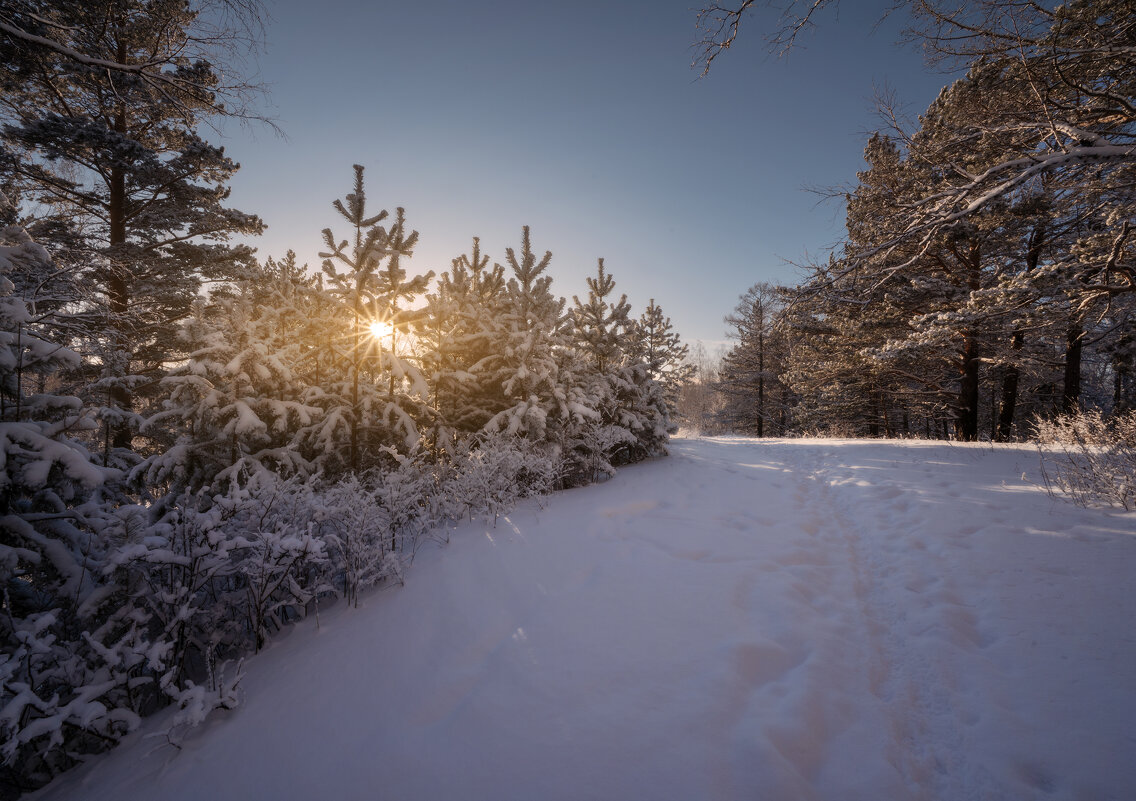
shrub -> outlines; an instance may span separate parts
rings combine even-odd
[[[1064,494],[1080,506],[1119,506],[1128,511],[1136,510],[1136,410],[1108,419],[1095,410],[1062,415],[1035,423],[1043,479],[1049,495]]]

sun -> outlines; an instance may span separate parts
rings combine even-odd
[[[376,320],[370,323],[368,327],[371,336],[376,339],[380,339],[391,334],[393,329],[389,322]]]

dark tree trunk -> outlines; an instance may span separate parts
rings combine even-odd
[[[1023,331],[1017,330],[1012,334],[1011,345],[1014,361],[1007,367],[1003,377],[999,415],[995,437],[995,441],[1006,442],[1011,438],[1020,382],[1020,356],[1024,343]],[[1035,270],[1039,264],[1041,252],[1046,241],[1047,227],[1043,220],[1032,231],[1029,237],[1025,261],[1025,272]]]
[[[113,332],[113,349],[122,361],[115,366],[123,372],[116,377],[123,378],[130,373],[130,344],[124,329],[130,309],[130,285],[128,267],[119,260],[119,249],[127,242],[126,211],[126,170],[120,166],[113,166],[109,174],[109,194],[107,211],[111,262],[106,287],[109,313]],[[111,406],[129,413],[133,408],[133,394],[126,383],[113,383],[109,393]],[[109,438],[112,448],[131,448],[133,431],[129,422],[117,422],[112,425]],[[127,131],[126,110],[121,108],[115,118],[114,131],[125,135]],[[119,55],[125,59],[125,50],[120,46]]]
[[[1070,329],[1067,333],[1067,343],[1065,359],[1064,382],[1062,401],[1062,411],[1068,413],[1074,412],[1079,408],[1081,388],[1081,369],[1083,332],[1079,325]]]
[[[965,441],[976,441],[978,432],[979,386],[979,369],[980,363],[978,342],[973,332],[967,332],[964,337],[962,358],[963,360],[956,423],[956,438]]]
[[[958,415],[956,423],[956,436],[963,441],[976,441],[978,437],[979,397],[979,370],[980,364],[979,353],[978,332],[973,330],[963,331],[962,366],[958,403]],[[966,286],[972,293],[981,288],[981,250],[978,243],[972,243],[964,260],[966,268]]]
[[[995,440],[999,442],[1007,442],[1011,438],[1020,379],[1020,370],[1016,361],[1006,367],[1002,383],[1000,408],[995,436]],[[1023,347],[1023,335],[1021,331],[1015,331],[1011,340],[1011,347],[1016,359]]]
[[[765,377],[764,368],[764,332],[759,330],[758,345],[758,358],[759,362],[758,387],[758,406],[757,437],[764,437],[765,403],[765,392],[764,381]],[[764,324],[763,317],[760,323]]]
[[[788,386],[782,384],[780,392],[780,403],[779,416],[780,426],[779,435],[784,435],[788,428],[789,391]]]
[[[1085,334],[1078,326],[1070,328],[1066,338],[1066,375],[1064,375],[1064,388],[1061,393],[1061,411],[1067,412],[1076,411],[1080,406],[1080,361],[1081,339]]]

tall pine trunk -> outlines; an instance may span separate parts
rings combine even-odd
[[[1020,380],[1020,369],[1016,361],[1006,367],[1003,377],[1001,392],[1001,398],[995,440],[999,442],[1007,442],[1011,438]],[[1022,350],[1024,342],[1023,333],[1019,330],[1013,333],[1011,340],[1011,349],[1016,360]]]
[[[757,437],[764,437],[765,407],[765,374],[764,331],[760,330],[758,338],[758,353],[759,363],[758,386],[758,406]],[[761,320],[761,325],[764,326],[764,318],[762,315]]]
[[[1022,330],[1014,330],[1011,339],[1011,348],[1014,361],[1007,367],[1003,377],[999,415],[995,436],[995,440],[1001,442],[1009,441],[1012,431],[1020,382],[1020,357],[1024,344],[1024,336]],[[1030,233],[1025,263],[1026,273],[1035,270],[1039,264],[1041,251],[1046,239],[1047,225],[1043,219]]]
[[[978,437],[980,350],[978,339],[978,332],[973,329],[967,329],[963,334],[961,372],[956,423],[956,437],[964,441],[975,441]],[[967,289],[972,293],[981,288],[981,273],[980,248],[977,243],[972,243],[964,260]]]
[[[1077,411],[1080,403],[1082,348],[1083,332],[1079,324],[1067,330],[1066,347],[1062,404],[1062,411],[1068,413]]]
[[[129,344],[124,327],[128,318],[131,289],[127,267],[119,261],[120,252],[127,240],[126,213],[126,167],[114,164],[109,171],[109,191],[107,213],[109,226],[110,270],[106,288],[109,312],[113,334],[112,345],[115,355],[115,368],[122,372],[113,378],[124,379],[130,372]],[[111,406],[129,413],[133,408],[133,394],[125,381],[113,382],[109,391]],[[115,448],[130,448],[133,436],[130,422],[120,421],[111,424],[109,435],[110,445]],[[114,130],[125,137],[127,131],[127,121],[125,108],[120,107],[115,117]],[[125,47],[119,45],[120,61],[126,58]]]
[[[978,340],[973,331],[969,331],[964,335],[961,376],[956,423],[956,438],[965,441],[976,441],[978,432],[979,390],[979,370],[980,364]]]

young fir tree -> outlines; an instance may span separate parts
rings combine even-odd
[[[418,329],[418,339],[422,354],[421,359],[430,381],[433,407],[438,418],[436,424],[458,436],[479,431],[501,407],[493,405],[494,389],[488,385],[485,366],[492,353],[493,335],[499,314],[504,286],[504,270],[499,264],[488,270],[489,256],[481,254],[479,239],[474,237],[471,253],[453,259],[451,269],[441,275],[435,292],[428,296],[426,317]]]
[[[645,363],[648,377],[662,386],[667,407],[669,421],[668,430],[671,434],[677,430],[678,401],[681,388],[692,379],[696,368],[688,362],[689,347],[682,343],[680,336],[673,328],[670,318],[666,316],[652,297],[648,306],[638,320],[632,340],[635,348],[634,355]]]
[[[399,338],[399,332],[410,333],[427,313],[410,305],[425,293],[434,275],[432,271],[409,278],[401,260],[411,258],[419,236],[417,230],[407,233],[404,208],[396,209],[396,219],[388,235],[386,266],[377,272],[376,294],[371,309],[371,331],[379,348],[380,369],[387,372],[387,402],[383,412],[383,421],[390,430],[400,435],[400,447],[410,451],[418,445],[420,427],[429,423],[433,415],[428,400],[429,393],[425,377],[417,365],[409,358]],[[385,347],[386,337],[374,323],[378,320],[384,333],[389,329],[389,347]]]
[[[502,409],[486,422],[484,430],[522,436],[537,441],[556,438],[556,430],[574,413],[578,413],[585,408],[570,409],[568,393],[560,379],[560,354],[566,346],[565,301],[551,293],[551,276],[544,274],[553,256],[549,251],[538,261],[532,248],[529,227],[524,225],[522,232],[522,247],[519,255],[511,248],[506,249],[506,259],[512,274],[508,281],[493,344],[493,354],[483,361],[488,385],[498,387],[499,396],[494,401]]]
[[[189,355],[186,362],[161,381],[167,394],[159,411],[147,420],[146,427],[167,427],[178,436],[170,448],[147,459],[136,471],[146,477],[145,485],[168,487],[170,492],[195,491],[204,486],[223,491],[228,484],[243,485],[256,473],[267,469],[286,476],[294,472],[310,473],[310,466],[303,456],[301,434],[320,418],[322,409],[304,402],[305,388],[297,368],[304,356],[299,336],[303,309],[296,294],[311,281],[296,274],[294,260],[281,268],[271,261],[234,287],[215,292],[208,303],[199,303],[181,331]]]
[[[597,275],[586,279],[589,292],[586,302],[574,296],[573,323],[573,344],[582,361],[577,374],[585,394],[585,403],[594,414],[580,419],[574,429],[573,456],[590,480],[601,474],[613,472],[615,467],[660,452],[666,439],[668,420],[661,386],[650,378],[647,364],[634,355],[643,345],[629,341],[636,334],[626,296],[611,301],[615,286],[614,278],[605,271],[603,259],[598,259]]]
[[[152,386],[179,349],[173,339],[174,323],[188,314],[202,276],[225,276],[251,257],[249,248],[225,243],[232,234],[260,233],[260,219],[227,207],[227,182],[239,167],[220,148],[207,143],[197,131],[214,116],[236,113],[225,101],[239,101],[241,87],[228,83],[215,58],[234,37],[233,30],[222,27],[203,37],[199,10],[180,0],[93,0],[80,3],[34,3],[19,9],[5,35],[3,65],[8,68],[0,108],[8,124],[3,128],[4,168],[26,186],[30,197],[59,209],[82,228],[87,238],[86,276],[101,293],[98,314],[92,314],[89,349],[99,352],[104,376],[97,389],[102,398],[108,448],[130,448],[139,420],[135,395],[139,385]]]
[[[354,191],[343,200],[334,200],[333,207],[351,224],[353,241],[337,241],[329,228],[322,231],[328,251],[321,253],[330,296],[337,302],[333,311],[345,332],[334,335],[326,344],[329,352],[328,370],[321,384],[326,393],[320,400],[325,413],[318,427],[318,439],[323,450],[318,463],[333,469],[345,468],[356,471],[375,462],[377,448],[384,439],[380,434],[384,392],[378,385],[380,341],[370,327],[378,320],[375,310],[379,294],[378,272],[382,258],[387,255],[391,236],[379,223],[387,217],[385,209],[374,216],[367,216],[362,165],[354,165]]]

